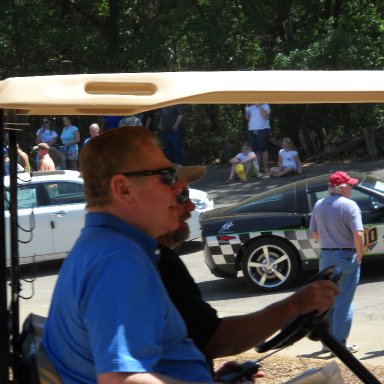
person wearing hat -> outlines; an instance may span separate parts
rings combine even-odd
[[[38,171],[54,171],[55,169],[55,165],[52,159],[49,154],[49,145],[46,143],[40,143],[33,149],[38,151],[38,156],[40,160],[39,163]]]
[[[234,355],[249,350],[281,328],[294,317],[300,314],[308,312],[310,307],[318,305],[323,288],[325,295],[324,299],[330,303],[338,292],[335,285],[329,284],[323,286],[311,285],[304,288],[295,294],[262,310],[245,315],[226,317],[220,318],[214,308],[204,301],[198,286],[175,250],[189,235],[187,220],[195,207],[188,194],[188,184],[200,179],[206,174],[206,168],[202,166],[186,166],[177,168],[178,172],[178,182],[181,192],[177,197],[179,208],[179,227],[173,232],[168,233],[158,238],[159,243],[160,257],[158,268],[163,283],[173,303],[180,313],[187,327],[188,335],[205,356],[208,363],[212,366],[212,360],[219,357]],[[234,362],[230,362],[229,366],[221,367],[225,370],[235,370],[239,366]],[[256,377],[261,377],[263,372],[258,372]],[[220,371],[215,371],[216,375],[220,375]],[[289,308],[293,308],[292,312]]]
[[[336,299],[335,304],[328,316],[331,332],[335,338],[351,352],[354,353],[358,351],[358,345],[346,344],[351,328],[354,309],[353,299],[360,276],[360,264],[363,256],[364,240],[364,230],[360,208],[350,197],[352,189],[359,181],[341,170],[331,174],[329,178],[329,196],[317,201],[314,207],[311,218],[310,229],[313,238],[320,243],[321,250],[320,255],[319,269],[321,270],[331,265],[337,265],[341,267],[343,275],[339,285],[341,293]],[[323,347],[324,352],[329,351]]]

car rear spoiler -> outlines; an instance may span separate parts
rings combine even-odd
[[[62,75],[8,78],[0,82],[0,108],[14,110],[17,114],[38,115],[129,115],[174,104],[235,104],[258,103],[283,104],[342,103],[380,103],[384,101],[384,71],[233,71],[231,72],[188,72],[97,74]]]

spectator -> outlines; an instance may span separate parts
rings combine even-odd
[[[294,174],[301,174],[302,170],[301,163],[298,153],[295,149],[293,142],[290,138],[286,137],[282,139],[282,149],[279,150],[278,157],[279,155],[278,163],[278,167],[271,167],[270,174],[274,176],[284,176]]]
[[[54,171],[55,169],[55,165],[52,159],[49,154],[49,150],[50,148],[48,144],[46,143],[40,143],[33,149],[38,151],[39,162],[38,171]]]
[[[152,131],[154,130],[153,124],[154,112],[153,110],[149,110],[140,114],[139,117],[141,121],[143,126],[148,129]]]
[[[9,146],[6,147],[8,148],[3,147],[4,165],[4,175],[9,175],[10,173],[10,159],[8,149],[9,151]],[[16,153],[18,153],[17,160],[17,173],[27,172],[24,167],[20,164],[19,156],[19,152]],[[17,144],[17,151],[19,150],[19,146]],[[29,166],[29,159],[26,165]],[[20,161],[24,163],[24,159],[23,159]],[[25,154],[27,157],[28,158],[29,157]]]
[[[105,132],[111,129],[117,128],[120,120],[124,117],[120,116],[103,116],[101,120],[101,131],[104,132]]]
[[[269,157],[268,148],[270,133],[270,124],[269,120],[271,109],[268,104],[254,104],[250,105],[247,105],[245,109],[245,117],[248,122],[248,140],[253,150],[256,154],[258,160],[258,164],[263,165],[263,172],[267,175],[269,171],[268,167]]]
[[[118,127],[129,126],[143,126],[142,121],[137,116],[133,115],[131,116],[123,117],[119,122]]]
[[[85,219],[85,225],[73,248],[64,261],[57,281],[44,331],[42,344],[63,382],[112,383],[134,382],[153,383],[213,383],[210,370],[202,354],[188,337],[184,322],[166,292],[157,270],[158,256],[156,238],[177,228],[179,219],[176,197],[182,190],[176,183],[176,170],[162,152],[154,136],[147,130],[140,127],[131,127],[111,130],[91,140],[81,151],[80,163],[88,212]]]
[[[57,144],[58,136],[56,132],[51,126],[52,122],[50,118],[46,116],[42,119],[42,126],[37,130],[36,135],[36,145],[37,145],[41,143],[46,143],[51,147],[52,147]]]
[[[259,168],[256,155],[251,149],[249,145],[246,142],[241,148],[241,152],[234,157],[230,159],[231,169],[229,178],[227,182],[234,181],[235,172],[241,181],[245,181],[251,177],[257,177],[259,172]]]
[[[346,172],[338,171],[329,176],[329,196],[317,201],[312,212],[310,224],[310,230],[314,239],[320,243],[321,252],[319,266],[320,270],[332,265],[340,266],[343,274],[339,286],[341,293],[337,298],[333,307],[328,316],[331,332],[338,341],[353,353],[358,351],[358,345],[346,344],[351,328],[354,309],[353,299],[360,276],[360,266],[363,255],[364,241],[364,230],[362,222],[361,212],[357,204],[353,200],[349,199],[353,186],[358,183],[357,179],[351,178]],[[323,348],[323,353],[330,350]]]
[[[188,335],[205,355],[208,362],[215,358],[225,356],[234,355],[248,350],[266,339],[289,322],[295,316],[307,313],[315,309],[323,310],[331,305],[337,292],[336,286],[328,281],[317,282],[306,286],[294,294],[263,309],[249,314],[243,315],[219,318],[215,310],[207,303],[203,301],[200,290],[180,258],[173,249],[177,248],[189,235],[189,230],[187,221],[195,207],[189,197],[187,185],[187,181],[192,182],[202,177],[204,171],[203,167],[180,167],[179,172],[179,183],[182,190],[178,197],[180,220],[178,230],[158,238],[160,245],[160,260],[158,268],[164,284],[172,301],[182,316],[187,326]]]
[[[64,152],[66,159],[66,168],[72,170],[78,170],[78,144],[80,141],[80,135],[79,130],[77,126],[72,125],[71,117],[67,116],[63,116],[63,122],[64,126],[62,132],[60,136],[61,141],[64,147]]]
[[[9,158],[7,149],[4,147],[3,146],[3,150],[4,166],[4,175],[7,176],[10,174],[10,160]]]
[[[84,144],[85,144],[91,139],[94,137],[98,136],[100,133],[100,128],[98,124],[96,123],[92,123],[89,127],[89,129],[90,137],[89,137],[84,140]]]
[[[184,105],[176,105],[174,106],[170,106],[162,109],[160,119],[159,125],[159,129],[162,133],[162,138],[163,146],[165,154],[169,160],[178,166],[181,166],[183,162],[183,139],[184,135],[183,122],[183,117]]]

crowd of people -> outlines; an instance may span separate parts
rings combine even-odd
[[[63,116],[61,133],[54,129],[58,122],[47,116],[43,117],[41,125],[36,132],[35,145],[29,155],[18,147],[18,163],[20,172],[41,171],[61,169],[79,170],[79,150],[94,137],[115,128],[126,126],[140,126],[159,133],[165,155],[173,163],[180,167],[184,164],[183,145],[185,135],[184,118],[184,105],[175,105],[163,108],[159,112],[159,118],[156,128],[154,124],[154,111],[150,111],[136,115],[124,116],[103,116],[89,125],[89,134],[85,139],[81,139],[80,128],[72,122],[72,116]],[[250,104],[245,107],[244,116],[247,123],[247,138],[241,145],[241,151],[228,161],[231,166],[228,182],[239,180],[244,181],[256,177],[284,176],[296,174],[300,174],[302,170],[300,158],[292,139],[288,137],[282,138],[281,149],[277,152],[278,162],[277,166],[270,167],[269,160],[269,155],[271,136],[271,126],[270,122],[271,108],[268,104]],[[3,150],[5,158],[5,174],[9,173],[7,149],[6,145]]]
[[[239,153],[229,160],[231,166],[230,173],[227,183],[238,180],[243,181],[256,177],[285,176],[302,173],[302,169],[300,157],[295,147],[293,140],[289,137],[284,137],[281,142],[281,149],[277,152],[278,162],[277,166],[269,167],[269,150],[271,138],[271,126],[270,121],[271,107],[267,104],[250,104],[245,107],[245,117],[248,129],[247,134],[248,141],[243,142]]]

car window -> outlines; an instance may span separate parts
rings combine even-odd
[[[37,185],[32,184],[28,185],[19,185],[17,192],[17,199],[18,209],[30,209],[34,208],[38,206],[38,200]],[[5,205],[7,209],[9,209],[10,193],[7,188],[5,192],[6,198]]]
[[[372,194],[367,191],[361,190],[356,188],[352,188],[350,199],[354,200],[359,206],[362,211],[367,211],[384,206],[384,198]],[[312,209],[317,200],[319,200],[329,195],[328,190],[324,190],[320,191],[316,191],[312,193],[310,198],[312,207]]]
[[[84,203],[85,201],[83,184],[79,183],[69,182],[52,182],[50,183],[46,183],[45,186],[52,205],[74,204],[77,203]]]
[[[290,186],[289,188],[285,187],[280,188],[276,189],[274,193],[272,193],[269,191],[260,195],[256,198],[252,198],[244,201],[239,205],[231,211],[238,213],[245,212],[295,212],[295,189]]]

